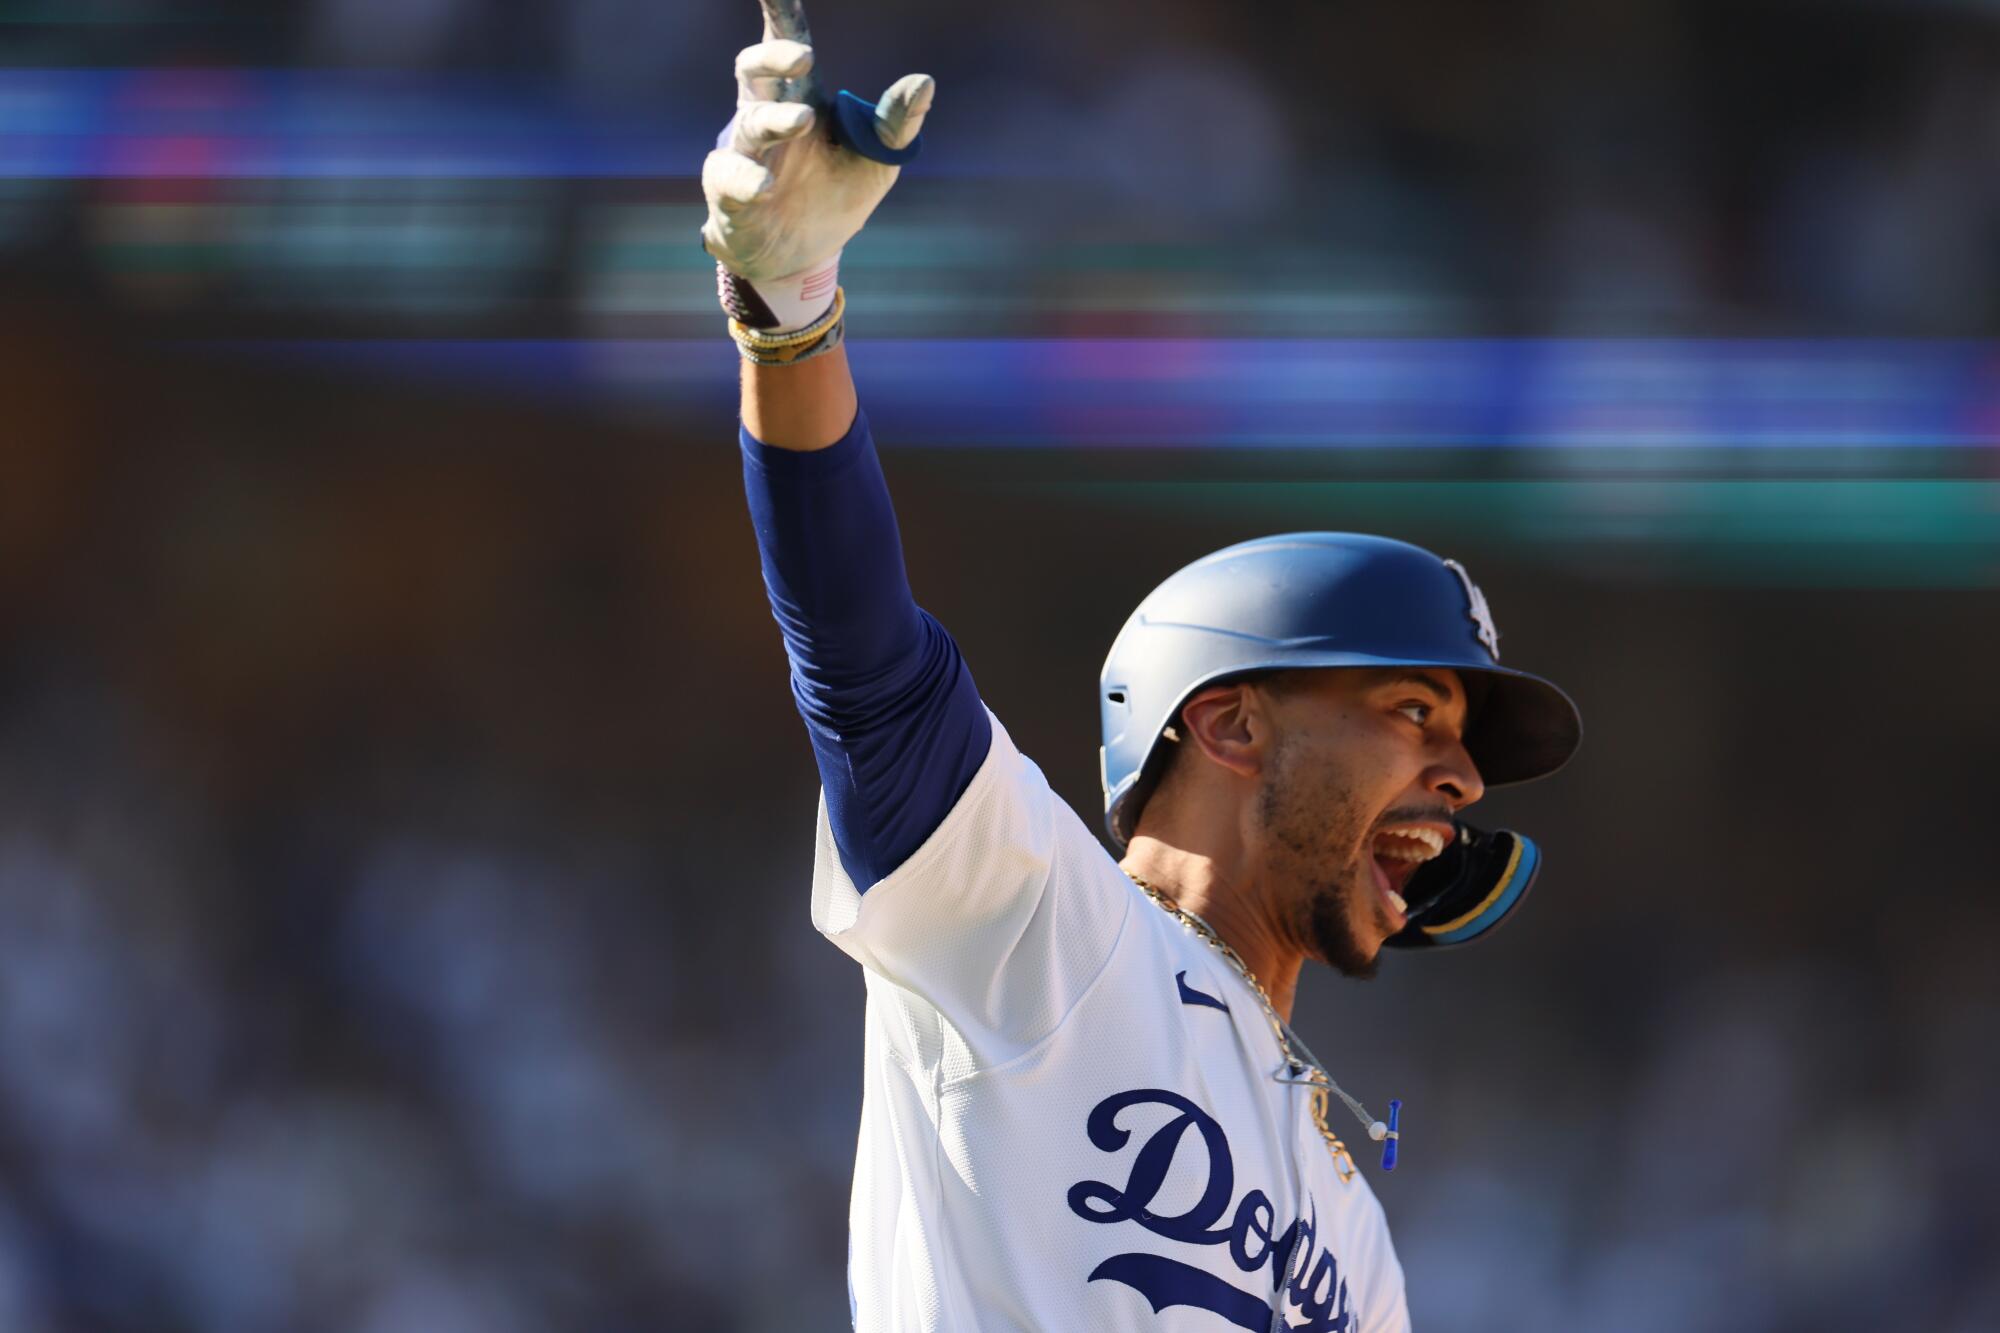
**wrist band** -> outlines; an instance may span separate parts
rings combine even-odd
[[[717,263],[718,296],[723,309],[734,319],[755,330],[772,334],[794,331],[816,324],[825,314],[838,283],[840,252],[810,268],[789,276],[752,282]]]
[[[830,351],[841,342],[844,332],[845,297],[843,288],[836,287],[832,304],[822,316],[804,328],[785,333],[767,333],[753,328],[733,317],[728,322],[729,333],[745,359],[761,365],[790,365]]]

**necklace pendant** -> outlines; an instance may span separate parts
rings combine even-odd
[[[1250,987],[1260,1001],[1285,1062],[1281,1071],[1272,1076],[1281,1083],[1304,1084],[1310,1089],[1310,1115],[1330,1154],[1337,1176],[1344,1183],[1350,1183],[1359,1172],[1349,1152],[1329,1124],[1330,1077],[1309,1053],[1301,1060],[1284,1023],[1265,990],[1234,949],[1200,917],[1181,908],[1157,888],[1129,871],[1125,874],[1154,903],[1221,955]],[[1358,1115],[1364,1114],[1359,1106],[1348,1099]]]
[[[1312,1087],[1310,1106],[1312,1120],[1323,1139],[1332,1158],[1338,1178],[1344,1183],[1350,1183],[1359,1172],[1347,1148],[1330,1126],[1328,1117],[1329,1103],[1328,1089],[1324,1085],[1316,1084]]]

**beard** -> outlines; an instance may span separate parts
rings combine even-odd
[[[1302,889],[1290,921],[1295,943],[1343,975],[1366,981],[1378,971],[1380,948],[1365,945],[1355,927],[1356,916],[1373,917],[1374,886],[1365,855],[1369,824],[1356,791],[1337,774],[1305,771],[1295,746],[1280,738],[1260,794],[1259,817],[1283,859],[1280,870]]]
[[[1364,946],[1353,928],[1348,904],[1355,895],[1352,886],[1317,891],[1301,910],[1302,924],[1317,956],[1342,975],[1356,980],[1368,980],[1376,975],[1380,962],[1380,947],[1370,950]]]

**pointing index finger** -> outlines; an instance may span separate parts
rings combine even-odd
[[[812,41],[803,6],[803,0],[759,0],[764,22],[765,41],[783,37],[811,47]],[[777,100],[816,104],[821,100],[816,73],[809,71],[801,78],[784,80],[780,83]]]

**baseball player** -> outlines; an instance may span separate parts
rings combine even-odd
[[[1581,735],[1576,710],[1555,686],[1501,665],[1488,603],[1461,566],[1404,543],[1353,534],[1299,533],[1230,546],[1172,575],[1140,604],[1113,643],[1100,682],[1106,822],[1114,859],[985,708],[953,638],[911,599],[890,500],[846,362],[840,256],[915,152],[934,86],[912,75],[875,100],[821,94],[803,17],[793,0],[767,0],[766,38],[737,57],[738,108],[702,171],[709,212],[703,231],[743,363],[741,452],[764,575],[823,782],[811,908],[814,925],[865,970],[865,1089],[850,1215],[850,1300],[857,1330],[1276,1330],[1387,1333],[1409,1328],[1403,1278],[1380,1207],[1343,1136],[1351,1123],[1394,1159],[1399,1131],[1344,1094],[1288,1025],[1305,960],[1365,977],[1385,945],[1436,948],[1477,938],[1520,903],[1539,860],[1525,836],[1476,830],[1460,817],[1491,785],[1543,776],[1564,763]]]

